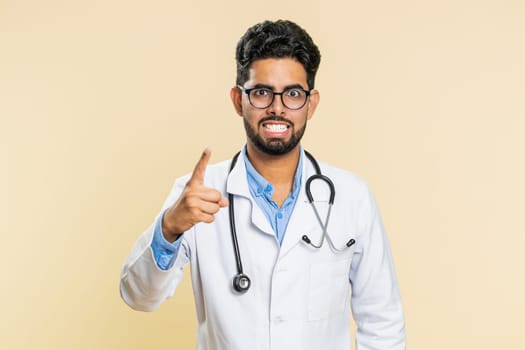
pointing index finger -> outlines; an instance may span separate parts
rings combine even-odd
[[[203,184],[204,180],[204,177],[207,165],[211,156],[211,151],[209,148],[205,148],[199,160],[196,165],[192,175],[190,179],[190,182],[196,182],[202,184]]]

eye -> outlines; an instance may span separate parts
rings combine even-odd
[[[304,92],[302,90],[295,88],[291,89],[286,91],[286,95],[293,98],[298,98],[303,96],[304,94]]]
[[[271,90],[264,88],[257,88],[259,89],[254,89],[251,93],[253,96],[258,97],[264,97],[271,96],[272,92]]]

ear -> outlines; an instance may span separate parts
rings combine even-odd
[[[312,90],[309,97],[308,103],[307,120],[309,120],[312,118],[315,111],[320,100],[320,95],[318,90]]]
[[[231,88],[230,93],[230,97],[232,101],[234,108],[239,116],[242,116],[242,91],[236,86],[235,86]]]

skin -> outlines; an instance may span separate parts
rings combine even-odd
[[[210,223],[214,221],[214,215],[222,208],[228,206],[228,201],[219,191],[203,186],[206,167],[211,156],[211,151],[206,147],[197,163],[190,179],[187,183],[179,199],[165,212],[162,224],[162,228],[165,239],[170,242],[174,242],[179,237],[181,233],[189,229],[196,224],[200,222]]]
[[[185,187],[180,198],[165,213],[162,225],[165,238],[171,242],[175,241],[180,234],[200,222],[212,223],[215,215],[221,208],[228,206],[228,202],[219,191],[203,186],[205,170],[211,155],[211,150],[205,149],[196,165],[192,175]],[[265,109],[256,109],[249,103],[248,96],[235,86],[230,91],[230,95],[234,108],[245,124],[253,130],[265,143],[278,142],[286,142],[312,118],[319,101],[319,94],[318,90],[312,90],[309,98],[304,107],[298,110],[291,110],[285,107],[277,95],[272,104]],[[270,155],[259,149],[247,135],[247,153],[250,161],[258,172],[274,186],[273,199],[280,207],[291,191],[296,168],[298,164],[300,153],[299,143],[288,153],[280,155]],[[250,88],[260,84],[270,87],[273,91],[280,92],[290,86],[299,85],[308,91],[307,76],[304,68],[297,60],[290,58],[269,58],[253,61],[250,67],[248,79],[244,84],[244,88]],[[268,123],[285,124],[288,128],[286,132],[278,133],[270,131],[264,126]],[[279,117],[279,121],[268,121],[268,117]]]

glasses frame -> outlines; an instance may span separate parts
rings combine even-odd
[[[247,94],[249,102],[251,106],[257,109],[265,109],[269,107],[273,104],[276,95],[279,95],[281,100],[282,105],[288,109],[293,110],[299,110],[303,108],[306,104],[311,94],[311,90],[306,90],[300,87],[294,87],[286,89],[281,92],[276,92],[268,88],[255,87],[253,88],[244,88],[243,86],[237,85],[239,89]],[[306,95],[304,102],[300,107],[295,108],[291,108],[286,105],[283,98],[283,94],[290,90],[294,90],[292,89],[302,90]],[[257,107],[252,103],[250,94],[253,90],[257,90],[260,89],[264,89],[270,91],[272,94],[272,98],[270,102],[267,106],[263,107]]]

